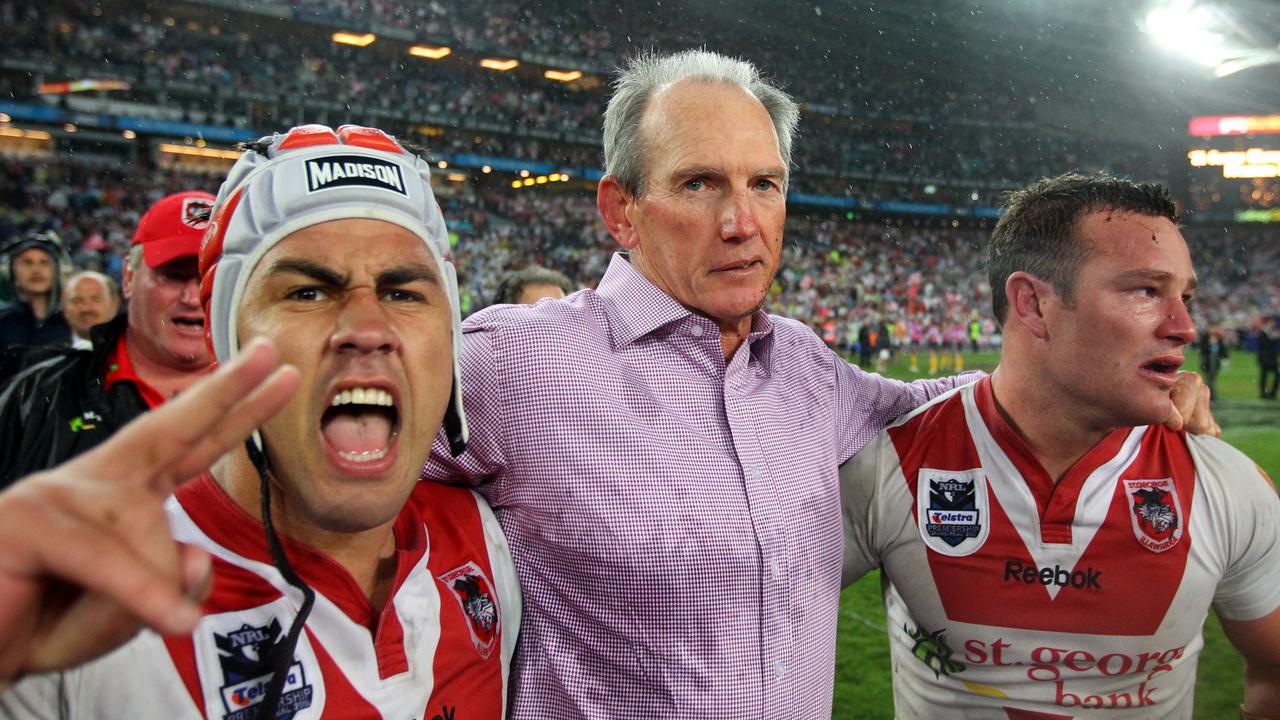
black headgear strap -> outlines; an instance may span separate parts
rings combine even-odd
[[[273,526],[270,509],[269,467],[264,448],[260,449],[251,438],[245,440],[246,451],[260,477],[261,509],[268,550],[276,568],[288,583],[302,592],[303,602],[283,642],[275,646],[270,664],[274,667],[272,677],[256,716],[260,720],[275,720],[280,699],[293,661],[297,643],[314,604],[315,592],[294,571]]]

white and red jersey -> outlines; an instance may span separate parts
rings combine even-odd
[[[377,613],[348,572],[328,556],[282,538],[294,569],[316,592],[316,601],[300,638],[280,702],[280,718],[311,720],[342,718],[392,718],[396,720],[496,720],[504,715],[508,670],[520,619],[520,594],[506,542],[487,503],[468,489],[420,481],[395,522],[397,576],[385,607]],[[204,605],[205,617],[191,636],[165,637],[146,631],[106,656],[71,671],[29,677],[0,696],[0,718],[107,718],[237,720],[255,716],[273,669],[261,659],[286,635],[301,605],[302,594],[287,584],[270,560],[261,524],[240,509],[206,473],[178,489],[167,508],[175,538],[204,548],[214,556],[214,589]]]
[[[1216,438],[1175,433],[1155,426],[1114,430],[1055,483],[995,408],[989,377],[941,396],[891,425],[841,469],[846,541],[844,578],[849,582],[876,566],[883,566],[897,717],[1017,720],[1092,718],[1190,718],[1202,626],[1210,607],[1233,621],[1259,619],[1280,607],[1280,497],[1262,472],[1242,454]]]

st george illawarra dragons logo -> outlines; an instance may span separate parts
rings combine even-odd
[[[1124,479],[1134,533],[1139,543],[1152,552],[1163,552],[1175,546],[1182,536],[1184,521],[1175,483],[1172,478],[1157,479]]]
[[[475,562],[469,562],[439,576],[438,580],[445,585],[458,602],[466,621],[475,648],[482,658],[488,659],[498,641],[501,623],[500,612],[491,583],[483,570]]]

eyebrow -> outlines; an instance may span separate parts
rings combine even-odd
[[[1163,283],[1167,283],[1172,281],[1176,278],[1173,274],[1166,271],[1145,270],[1134,270],[1124,272],[1117,276],[1119,281],[1145,280]],[[1195,290],[1198,286],[1198,276],[1192,275],[1187,286],[1187,290]]]
[[[679,168],[672,174],[679,179],[703,176],[723,177],[727,172],[721,167],[699,165]],[[763,177],[786,178],[785,171],[780,167],[771,167],[752,173],[752,177]]]
[[[303,275],[330,287],[344,287],[350,282],[350,275],[341,274],[324,265],[309,260],[294,258],[284,258],[273,263],[267,274],[295,273]],[[411,263],[386,269],[378,274],[375,281],[378,286],[389,286],[402,285],[418,281],[422,281],[441,286],[441,279],[435,268],[421,263]]]
[[[424,281],[436,285],[442,285],[439,273],[433,267],[419,263],[414,263],[390,268],[379,273],[377,277],[378,286],[395,285],[402,285],[418,281]]]
[[[349,275],[343,275],[321,264],[308,260],[293,258],[284,258],[274,262],[268,271],[269,275],[292,273],[304,275],[331,287],[344,287],[349,280]]]

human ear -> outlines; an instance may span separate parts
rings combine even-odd
[[[626,190],[615,176],[606,176],[600,180],[597,190],[597,207],[607,229],[619,245],[628,250],[634,249],[638,244],[639,239],[630,217],[630,209],[635,205],[635,198]]]

